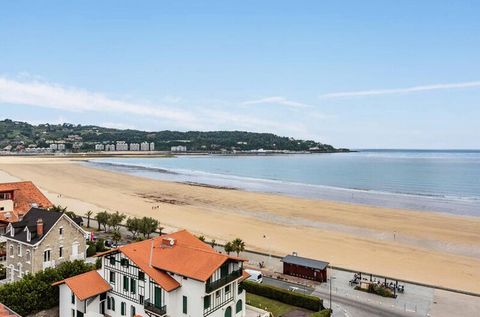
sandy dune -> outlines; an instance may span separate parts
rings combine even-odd
[[[43,158],[1,157],[0,162],[0,181],[15,179],[32,180],[47,193],[54,203],[65,205],[80,213],[90,209],[96,211],[104,209],[117,210],[133,216],[154,216],[165,226],[187,229],[221,241],[237,237],[244,239],[249,247],[282,255],[294,251],[302,255],[328,261],[335,265],[393,276],[400,278],[476,292],[480,293],[480,218],[460,217],[431,212],[417,212],[370,207],[325,201],[304,199],[224,189],[219,189],[158,181],[95,169],[65,158]],[[158,205],[158,209],[151,208]]]

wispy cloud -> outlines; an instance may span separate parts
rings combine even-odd
[[[241,103],[243,105],[247,105],[268,104],[277,105],[295,108],[304,108],[311,107],[311,106],[303,103],[287,99],[287,98],[279,96],[271,96],[273,97],[268,97],[255,100],[246,101]]]
[[[319,98],[324,99],[339,98],[348,97],[371,96],[381,95],[396,94],[405,94],[425,91],[440,90],[456,89],[465,88],[476,88],[480,87],[480,81],[476,81],[472,82],[453,83],[441,84],[435,84],[431,85],[415,86],[406,88],[384,89],[379,89],[359,91],[343,92],[331,93],[320,95]]]
[[[14,104],[57,109],[68,111],[81,112],[87,111],[96,112],[105,112],[120,113],[140,115],[163,119],[171,120],[184,125],[195,122],[195,116],[188,112],[180,110],[171,109],[162,105],[146,104],[111,98],[101,93],[70,87],[66,87],[62,85],[38,80],[16,80],[4,77],[0,77],[0,102]]]

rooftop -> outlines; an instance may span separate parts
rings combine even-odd
[[[100,275],[97,271],[89,271],[89,272],[74,276],[58,282],[51,284],[54,285],[59,285],[64,283],[68,286],[78,299],[82,301],[92,297],[106,292],[112,289],[112,288]]]
[[[13,192],[13,196],[14,208],[13,212],[9,212],[0,213],[0,221],[16,222],[34,206],[47,209],[53,206],[53,205],[41,191],[30,181],[25,181],[23,182],[0,183],[0,192]],[[10,217],[7,217],[7,214],[10,214]]]
[[[11,239],[34,245],[39,241],[51,230],[54,225],[64,214],[59,212],[45,210],[36,208],[32,208],[24,217],[21,221],[14,223],[10,224],[15,233],[13,237],[10,236],[10,234],[6,234],[5,237]],[[43,235],[37,235],[37,220],[42,219],[43,223]],[[27,240],[27,231],[25,230],[26,226],[30,232],[31,236],[30,241]]]
[[[329,263],[327,262],[317,260],[308,258],[301,257],[293,255],[286,255],[281,261],[285,263],[297,265],[316,269],[323,270],[327,267]]]

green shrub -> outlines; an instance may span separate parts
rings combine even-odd
[[[374,294],[384,297],[396,298],[391,290],[380,285],[373,284],[369,284],[368,289],[364,289],[358,286],[357,286],[353,289]]]
[[[28,274],[21,280],[11,283],[5,284],[0,286],[0,302],[23,316],[43,310],[58,306],[59,302],[59,290],[58,286],[52,286],[51,284],[69,277],[77,275],[94,269],[93,266],[82,261],[77,260],[72,262],[65,262],[61,264],[56,268],[49,268],[35,274]]]
[[[87,254],[87,257],[91,257],[95,255],[97,251],[95,245],[91,245],[89,246],[88,246],[86,254]]]
[[[96,252],[102,252],[106,251],[105,244],[105,240],[100,238],[100,239],[97,240],[95,244],[96,250]]]
[[[322,310],[318,312],[312,314],[308,317],[330,317],[332,312],[330,309],[326,309]]]
[[[244,288],[247,292],[265,297],[272,299],[291,305],[307,309],[313,311],[320,311],[323,307],[323,301],[319,298],[314,296],[301,294],[293,292],[280,288],[248,281],[242,283]]]

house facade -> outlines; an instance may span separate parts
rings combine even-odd
[[[240,283],[247,275],[243,271],[243,259],[221,254],[186,231],[180,231],[175,233],[123,246],[102,254],[102,269],[88,274],[95,275],[95,283],[88,283],[85,275],[76,276],[57,283],[60,288],[60,317],[135,316],[151,316],[230,317],[245,316],[245,294]],[[87,296],[74,285],[88,285]]]
[[[7,228],[7,233],[3,236],[6,240],[6,260],[7,280],[12,281],[20,279],[26,274],[38,272],[49,267],[54,267],[63,262],[68,261],[85,259],[86,248],[85,231],[66,215],[62,213],[33,208],[18,222],[9,224]]]

